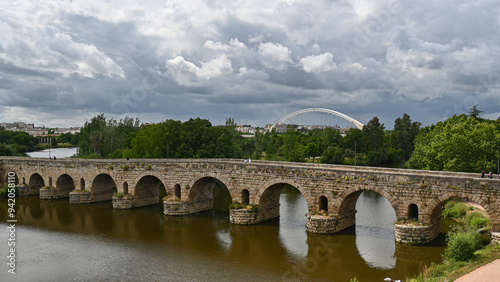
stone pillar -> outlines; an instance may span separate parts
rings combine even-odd
[[[71,192],[70,191],[69,200],[70,204],[85,204],[92,203],[92,196],[90,191],[82,190],[75,190]]]
[[[500,232],[491,232],[491,243],[494,244],[500,244]]]
[[[241,209],[230,209],[230,222],[234,224],[240,224],[245,225],[256,224],[260,222],[259,219],[258,214],[259,216],[259,211],[250,209],[243,208]]]
[[[213,209],[213,199],[204,199],[206,200],[194,202],[190,201],[191,202],[173,201],[164,201],[164,215],[179,216],[186,215],[204,211]]]
[[[356,211],[351,213],[343,216],[333,215],[326,215],[328,216],[320,215],[307,215],[307,222],[306,226],[307,232],[318,234],[332,234],[338,232],[355,225],[355,215]]]
[[[52,199],[57,199],[70,197],[67,195],[63,192],[59,191],[58,189],[52,188],[41,188],[40,191],[39,196],[40,194],[40,199],[45,199],[43,200]]]
[[[426,226],[410,224],[395,224],[395,233],[396,242],[405,244],[416,245],[426,244],[429,243],[439,235],[441,231],[441,220],[439,220],[434,223]]]
[[[113,209],[131,209],[135,208],[135,200],[134,196],[118,197],[113,196],[112,199]]]

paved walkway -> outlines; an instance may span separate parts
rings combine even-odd
[[[475,270],[456,280],[456,282],[481,282],[485,281],[490,282],[500,282],[500,258],[494,261]]]

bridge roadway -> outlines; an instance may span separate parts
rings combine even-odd
[[[227,188],[233,201],[244,204],[244,208],[230,210],[230,221],[235,224],[255,224],[279,216],[279,195],[286,184],[299,189],[308,204],[307,226],[308,233],[332,234],[355,224],[356,204],[359,195],[366,190],[377,192],[388,200],[394,209],[398,220],[395,224],[396,241],[408,244],[422,244],[430,242],[440,233],[442,205],[451,198],[461,198],[481,205],[491,217],[494,242],[500,242],[500,179],[480,178],[480,174],[414,170],[301,163],[258,161],[246,163],[242,160],[226,159],[103,159],[96,160],[80,159],[63,159],[57,160],[14,157],[1,157],[0,162],[0,174],[5,182],[8,172],[15,172],[20,195],[39,195],[41,199],[68,198],[71,204],[81,204],[104,201],[113,201],[113,207],[117,209],[135,208],[159,203],[160,187],[164,186],[167,196],[163,202],[165,215],[184,215],[212,209],[214,193]]]

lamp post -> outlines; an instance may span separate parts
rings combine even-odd
[[[500,178],[500,146],[498,146],[498,150],[497,165],[497,174],[499,180]]]
[[[355,170],[356,168],[357,164],[356,160],[357,162],[357,143],[355,140],[354,144],[355,148]]]

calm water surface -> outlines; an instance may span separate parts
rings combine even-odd
[[[27,155],[31,157],[38,158],[54,158],[54,156],[57,158],[68,158],[76,154],[77,152],[77,148],[56,148],[48,150],[49,149],[32,152],[28,152]]]
[[[17,198],[17,275],[8,275],[6,264],[2,263],[0,281],[164,281],[306,281],[310,280],[345,281],[355,277],[360,281],[382,281],[386,277],[401,279],[417,275],[426,264],[440,261],[444,246],[437,240],[436,246],[415,247],[396,244],[394,240],[394,227],[395,213],[387,200],[374,192],[363,192],[357,203],[357,226],[335,235],[321,235],[307,234],[305,228],[307,207],[304,197],[295,190],[285,190],[281,195],[281,218],[252,226],[236,226],[229,223],[227,212],[209,212],[183,217],[164,217],[159,206],[130,210],[113,210],[110,202],[87,205],[70,205],[67,199],[48,201],[43,201],[35,197]],[[6,199],[0,199],[0,251],[5,262],[7,250]]]

